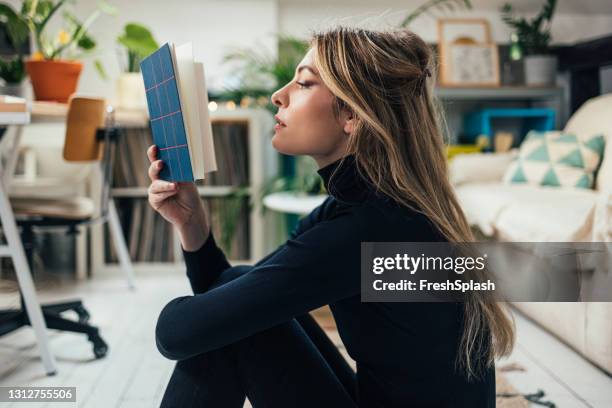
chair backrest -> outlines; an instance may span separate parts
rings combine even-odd
[[[612,94],[607,94],[592,98],[585,102],[571,117],[564,128],[564,132],[573,133],[583,139],[589,138],[598,134],[603,134],[606,140],[604,156],[597,175],[595,189],[602,191],[612,191],[612,120],[609,118],[612,113]]]
[[[63,152],[63,156],[66,161],[98,161],[102,159],[103,153],[102,144],[97,138],[97,130],[104,127],[105,123],[105,109],[106,103],[104,99],[100,98],[72,97],[69,101],[65,139]]]

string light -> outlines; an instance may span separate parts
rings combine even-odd
[[[215,101],[211,101],[210,103],[209,101],[208,107],[209,111],[213,111],[212,112],[216,111],[218,106],[216,102]]]

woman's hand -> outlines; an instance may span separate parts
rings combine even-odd
[[[159,213],[162,217],[175,226],[179,234],[183,248],[187,251],[194,251],[200,248],[208,238],[210,231],[209,225],[204,207],[198,193],[195,183],[191,182],[169,182],[159,179],[159,174],[164,165],[163,161],[157,159],[158,148],[154,144],[146,151],[151,164],[147,172],[152,182],[148,189],[148,200],[153,209]]]

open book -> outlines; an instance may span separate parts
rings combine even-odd
[[[203,64],[194,61],[191,42],[177,47],[171,43],[167,43],[143,60],[140,65],[144,81],[153,140],[158,148],[158,158],[165,162],[160,175],[161,179],[169,181],[193,181],[205,178],[205,174],[217,170],[211,126],[208,110],[208,99]]]

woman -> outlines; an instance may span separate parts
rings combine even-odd
[[[151,206],[176,227],[180,237],[193,294],[174,299],[163,308],[156,327],[157,346],[163,355],[178,361],[162,402],[163,407],[241,407],[246,395],[254,407],[493,407],[495,403],[494,359],[511,351],[514,327],[499,305],[485,295],[473,292],[461,303],[360,303],[360,243],[367,241],[439,241],[462,242],[474,240],[448,181],[443,142],[431,97],[434,56],[429,46],[411,31],[378,32],[359,29],[339,28],[315,35],[309,51],[297,68],[294,79],[271,96],[279,111],[272,144],[280,153],[313,156],[330,197],[297,225],[286,243],[254,265],[231,267],[217,246],[193,183],[168,183],[157,179],[162,165],[153,146],[149,149],[151,186],[148,193]],[[348,354],[357,362],[356,375],[308,312],[329,303]]]

